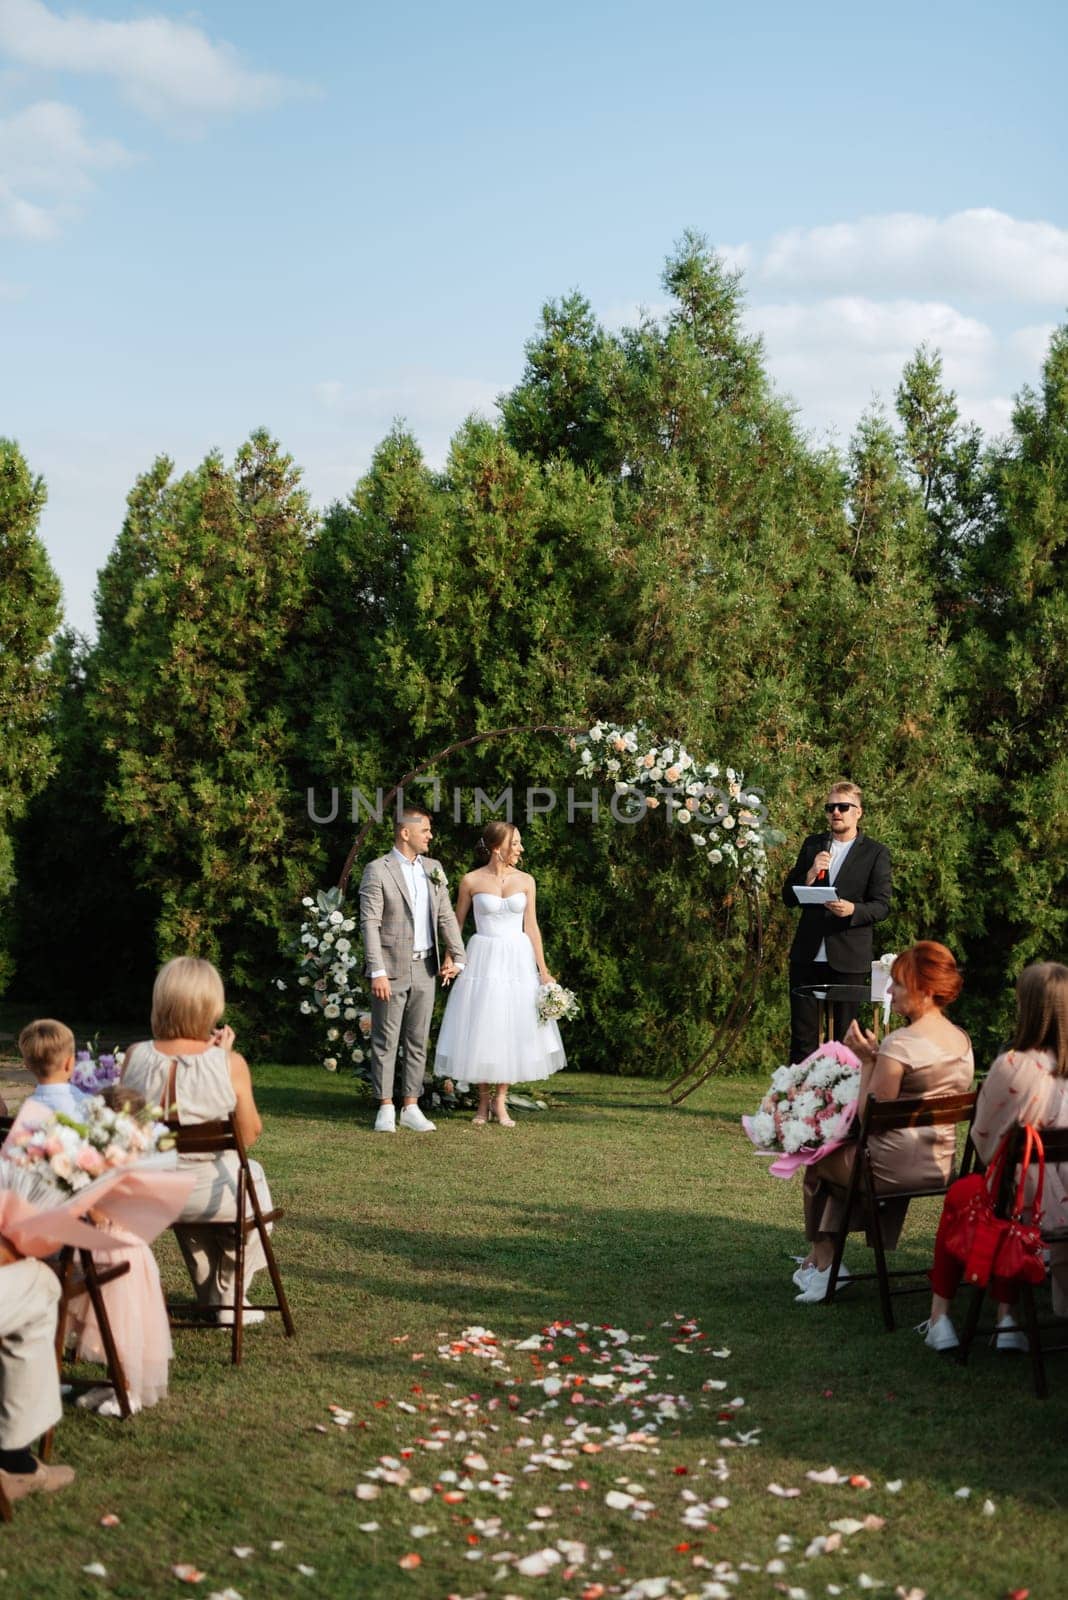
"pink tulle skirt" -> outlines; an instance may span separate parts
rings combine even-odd
[[[126,1260],[131,1270],[104,1286],[102,1293],[125,1376],[131,1404],[136,1409],[152,1406],[167,1395],[169,1362],[173,1352],[168,1318],[157,1265],[150,1246],[131,1232],[112,1223],[105,1236],[116,1241],[113,1248],[93,1250],[94,1261],[100,1270]],[[76,1337],[75,1357],[80,1361],[106,1363],[106,1356],[95,1313],[88,1295],[80,1295],[71,1304],[70,1331]]]

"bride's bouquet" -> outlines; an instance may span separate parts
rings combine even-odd
[[[552,1021],[556,1022],[570,1020],[580,1013],[580,1004],[575,994],[554,981],[539,987],[536,1000],[538,1023],[543,1024]]]
[[[798,1064],[778,1067],[755,1115],[742,1118],[743,1128],[758,1151],[778,1152],[780,1157],[769,1170],[778,1176],[789,1176],[800,1166],[815,1162],[845,1140],[856,1113],[861,1065],[854,1053],[838,1042],[828,1041]]]
[[[27,1198],[42,1201],[49,1191],[65,1196],[74,1196],[111,1170],[122,1168],[172,1147],[175,1140],[164,1122],[158,1121],[159,1108],[149,1108],[133,1113],[111,1109],[100,1096],[89,1099],[82,1122],[59,1112],[35,1126],[16,1127],[4,1147],[4,1158],[11,1167],[24,1170],[27,1178],[5,1185],[17,1189]]]

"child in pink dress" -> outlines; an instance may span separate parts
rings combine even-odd
[[[133,1413],[166,1397],[169,1362],[173,1352],[169,1324],[158,1270],[151,1248],[141,1238],[102,1215],[88,1214],[101,1230],[101,1246],[92,1253],[99,1270],[127,1261],[130,1270],[106,1285],[102,1291],[126,1383]],[[18,1041],[24,1063],[37,1080],[37,1088],[22,1105],[12,1133],[29,1124],[38,1124],[56,1110],[77,1118],[79,1104],[65,1105],[66,1094],[78,1095],[69,1083],[75,1060],[73,1034],[61,1023],[45,1019],[28,1024]],[[106,1356],[94,1310],[87,1294],[76,1296],[69,1305],[69,1336],[76,1341],[74,1355],[78,1361],[106,1364]],[[110,1385],[92,1388],[75,1402],[104,1416],[121,1416],[120,1408]],[[144,1097],[115,1085],[100,1095],[113,1109],[135,1112],[144,1107]]]

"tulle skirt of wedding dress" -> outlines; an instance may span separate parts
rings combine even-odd
[[[468,1083],[522,1083],[546,1078],[567,1065],[557,1023],[538,1023],[536,1005],[539,982],[533,951],[527,936],[495,937],[475,933],[466,944],[466,966],[452,986],[437,1042],[433,1074]]]

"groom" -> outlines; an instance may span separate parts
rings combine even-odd
[[[404,1075],[401,1127],[419,1132],[436,1131],[416,1103],[424,1080],[428,1036],[435,997],[435,974],[447,983],[463,968],[464,948],[441,866],[426,855],[432,836],[430,816],[420,808],[408,807],[396,821],[393,850],[366,866],[359,889],[362,937],[372,994],[372,1086],[379,1105],[374,1131],[395,1133],[394,1074],[398,1045],[403,1043]],[[442,941],[449,951],[444,961],[439,958]]]

